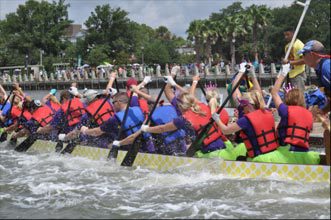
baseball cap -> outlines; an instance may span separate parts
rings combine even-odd
[[[131,78],[127,80],[126,85],[127,89],[129,89],[131,85],[138,85],[138,83],[136,79],[131,77]]]
[[[90,102],[94,99],[99,95],[98,91],[90,89],[89,89],[85,91],[84,90],[83,96],[83,100],[85,103],[89,103]]]
[[[300,51],[298,51],[298,55],[305,54],[303,53],[309,52],[313,52],[324,53],[325,51],[324,45],[320,42],[316,40],[310,40],[312,41],[308,41]]]

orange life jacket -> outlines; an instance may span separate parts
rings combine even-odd
[[[138,99],[139,105],[145,116],[147,116],[149,114],[149,110],[147,100],[145,99],[140,98]]]
[[[91,103],[86,107],[86,111],[92,116],[94,116],[93,120],[99,125],[100,125],[106,121],[114,115],[114,111],[113,108],[107,100],[95,116],[94,115],[95,113],[103,102],[105,100],[101,99],[97,99]]]
[[[50,101],[51,109],[52,110],[55,112],[59,110],[61,107],[61,105],[57,103]]]
[[[85,110],[83,104],[80,100],[81,99],[74,97],[76,98],[71,99],[70,109],[69,110],[68,114],[67,116],[67,111],[70,100],[66,101],[61,107],[62,110],[66,116],[68,121],[68,125],[71,126],[75,125],[75,124],[79,123],[82,116],[85,112]]]
[[[32,114],[32,118],[36,120],[40,125],[42,127],[43,127],[50,123],[53,118],[54,113],[51,108],[45,105],[36,109]]]
[[[196,113],[191,110],[190,109],[184,112],[183,116],[186,120],[190,122],[195,131],[199,134],[204,126],[208,123],[211,117],[211,113],[210,108],[206,105],[202,103],[197,104],[200,106],[201,111],[205,113],[207,115],[201,115]],[[212,128],[209,130],[208,135],[203,141],[204,146],[208,146],[211,143],[220,138],[223,140],[227,140],[226,138],[216,124],[217,123],[213,123]]]
[[[286,128],[286,137],[284,142],[287,144],[290,144],[298,147],[302,147],[308,149],[309,149],[309,139],[310,133],[313,127],[313,117],[312,113],[303,107],[299,106],[288,106],[288,122]]]
[[[240,133],[240,137],[241,137],[247,149],[248,157],[252,158],[256,156],[256,151],[259,150],[262,154],[270,152],[278,148],[279,144],[278,143],[275,126],[275,122],[273,116],[271,112],[266,110],[258,110],[244,115],[249,121],[253,128],[255,133],[255,137],[248,137],[243,129]],[[255,138],[258,146],[253,146],[251,138]]]
[[[16,121],[21,115],[22,111],[18,106],[14,105],[12,108],[11,112],[11,116],[14,121]],[[23,113],[22,117],[24,117],[27,121],[31,119],[32,117],[31,113],[26,109],[25,109]]]

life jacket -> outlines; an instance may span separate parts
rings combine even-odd
[[[80,122],[80,120],[85,111],[83,104],[80,100],[81,99],[74,97],[76,98],[71,99],[70,109],[69,110],[67,114],[67,111],[70,100],[66,101],[61,107],[62,110],[66,116],[68,123],[69,126],[72,126]]]
[[[248,137],[245,131],[240,131],[240,135],[247,149],[248,157],[252,158],[260,154],[264,154],[272,151],[278,148],[279,146],[275,128],[275,122],[273,116],[271,112],[266,110],[258,110],[244,115],[249,121],[254,131],[255,135],[254,137]],[[253,143],[257,143],[257,146],[254,146]],[[256,142],[253,141],[255,138]]]
[[[93,120],[99,125],[100,125],[106,121],[114,115],[114,111],[113,108],[108,101],[106,101],[96,115],[95,114],[98,109],[102,103],[103,103],[104,99],[97,99],[91,103],[86,107],[86,111],[92,116],[94,116]]]
[[[136,107],[129,107],[129,108],[126,120],[124,125],[123,126],[123,132],[128,136],[134,133],[139,130],[142,124],[145,119],[145,117],[140,107],[134,106]],[[116,118],[121,122],[123,121],[125,110],[123,110],[116,113],[115,114]]]
[[[156,125],[162,125],[172,121],[176,118],[178,117],[178,115],[175,109],[172,105],[163,105],[165,106],[160,106],[156,108],[151,117],[152,122]],[[170,144],[177,140],[182,139],[184,139],[185,135],[185,131],[183,129],[179,129],[171,132],[165,132],[161,134],[163,138],[165,144]]]
[[[146,99],[139,98],[139,100],[138,98],[139,105],[141,109],[145,115],[146,116],[148,116],[149,112],[149,110],[148,103]]]
[[[22,111],[18,106],[14,105],[12,108],[11,112],[11,116],[14,121],[16,121],[20,118]],[[25,109],[22,116],[26,121],[30,120],[32,117],[31,113],[26,109]]]
[[[61,107],[61,105],[57,103],[50,101],[49,102],[49,106],[54,113],[58,111]]]
[[[32,114],[32,118],[38,122],[41,127],[43,127],[50,123],[53,118],[54,114],[54,113],[51,108],[45,105],[36,109]]]
[[[319,86],[324,87],[326,88],[324,89],[330,90],[330,73],[328,76],[325,72],[323,75],[322,68],[323,70],[323,65],[325,61],[329,61],[330,63],[330,58],[325,58],[321,59],[321,60],[318,65],[319,68],[315,69],[316,75],[318,76],[317,79],[318,77]]]
[[[201,115],[196,113],[189,109],[183,113],[183,117],[191,124],[193,128],[196,132],[198,135],[202,130],[202,129],[209,121],[211,117],[211,113],[210,108],[206,105],[202,103],[197,104],[200,106],[201,111],[205,113],[207,115]],[[217,123],[213,123],[211,128],[208,133],[207,137],[203,140],[204,147],[208,146],[211,143],[215,141],[220,138],[223,140],[227,139],[226,138],[216,124]]]
[[[286,144],[290,144],[297,147],[302,147],[308,149],[309,149],[309,139],[310,133],[313,127],[313,117],[312,113],[303,107],[299,106],[288,106],[288,122],[286,128],[286,135],[285,142]]]

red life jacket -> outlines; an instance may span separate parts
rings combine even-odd
[[[106,121],[114,115],[114,111],[113,108],[107,100],[95,116],[94,115],[97,110],[104,100],[102,99],[97,99],[91,103],[86,107],[86,111],[92,116],[94,116],[94,120],[98,125],[100,125]]]
[[[70,126],[72,126],[80,122],[80,120],[85,111],[83,104],[80,100],[81,99],[74,97],[71,101],[70,108],[67,116],[67,111],[70,100],[66,101],[61,107],[62,110],[67,117],[69,127]]]
[[[149,110],[147,100],[145,99],[140,98],[138,99],[139,105],[145,116],[149,114]]]
[[[54,112],[58,111],[61,107],[61,105],[57,103],[51,101],[49,102],[51,106],[51,108]]]
[[[269,111],[258,110],[244,115],[250,122],[254,130],[256,136],[251,138],[256,138],[257,144],[259,146],[253,146],[251,141],[244,130],[240,132],[240,137],[242,138],[245,145],[247,149],[248,157],[252,158],[256,156],[255,154],[255,150],[259,150],[263,154],[270,152],[278,148],[279,144],[278,145],[278,140],[276,135],[275,122],[272,113]]]
[[[229,120],[229,115],[225,108],[224,107],[220,113],[220,118],[222,122],[226,125],[228,124]]]
[[[36,109],[32,114],[32,118],[36,120],[40,125],[42,127],[43,127],[50,123],[53,118],[54,113],[51,108],[45,105]]]
[[[206,105],[202,103],[197,104],[200,106],[201,111],[205,113],[207,115],[201,115],[196,113],[191,110],[190,109],[185,112],[184,112],[183,116],[186,120],[190,122],[195,131],[199,134],[204,126],[208,123],[211,117],[211,113],[210,108]],[[217,123],[213,123],[213,127],[209,130],[208,135],[203,141],[204,146],[208,146],[211,143],[220,138],[223,140],[227,140],[226,138],[216,124]]]
[[[299,106],[288,106],[288,122],[286,128],[286,137],[284,142],[298,147],[302,147],[308,149],[309,149],[309,144],[308,140],[309,140],[310,133],[313,127],[313,117],[312,113],[303,107]]]
[[[11,112],[11,116],[14,121],[16,121],[21,115],[22,111],[18,106],[14,105],[12,108]],[[25,109],[23,113],[22,117],[24,117],[27,121],[31,119],[32,117],[31,113],[26,109]]]

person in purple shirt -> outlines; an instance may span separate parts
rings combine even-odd
[[[304,95],[298,88],[295,88],[290,85],[284,88],[286,90],[284,104],[278,93],[283,82],[289,71],[289,64],[283,65],[282,70],[279,75],[271,92],[274,102],[281,120],[278,126],[279,141],[282,146],[288,145],[290,146],[281,148],[289,163],[298,164],[319,164],[320,161],[319,152],[309,152],[309,136],[313,126],[313,116],[311,112],[306,109],[306,105]]]
[[[122,121],[121,115],[122,117],[129,101],[129,98],[125,92],[120,92],[115,95],[112,102],[115,113],[116,112],[114,116],[109,119],[98,127],[94,128],[89,128],[85,126],[81,127],[80,131],[82,134],[91,136],[98,137],[104,134],[110,135],[116,138]],[[145,119],[145,118],[139,106],[134,106],[129,108],[128,116],[124,125],[124,132],[122,132],[122,136],[126,137],[138,130],[139,130],[141,125]],[[155,148],[153,143],[149,136],[142,136],[143,139],[142,142],[141,152],[146,152],[153,153],[155,152]],[[118,147],[123,146],[122,149],[128,149],[129,145],[123,145],[115,145]]]

